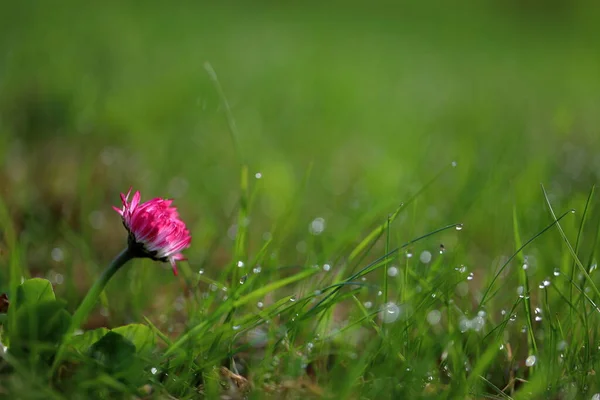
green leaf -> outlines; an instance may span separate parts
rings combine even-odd
[[[98,341],[110,331],[106,328],[99,328],[94,330],[84,332],[83,334],[79,335],[72,336],[68,343],[71,348],[80,353],[86,353],[92,345]]]
[[[17,309],[24,305],[56,300],[56,298],[51,284],[48,280],[39,278],[35,278],[24,281],[17,289],[16,304]]]
[[[65,301],[49,300],[40,303],[21,305],[16,312],[15,323],[14,329],[9,330],[10,348],[11,353],[17,356],[24,356],[28,354],[35,353],[46,359],[53,354],[56,348],[69,326],[71,318],[70,314],[65,310]]]
[[[155,347],[156,341],[154,332],[148,326],[141,324],[131,324],[119,327],[110,330],[123,336],[134,344],[136,349],[137,353],[147,353],[152,351]]]
[[[133,343],[122,335],[113,331],[109,331],[99,340],[92,345],[89,350],[89,355],[109,371],[122,371],[128,369],[136,360],[135,354],[136,348]]]

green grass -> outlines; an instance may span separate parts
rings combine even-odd
[[[0,4],[0,293],[7,293],[13,306],[22,278],[46,277],[72,313],[98,275],[125,244],[126,234],[111,206],[119,203],[118,194],[132,186],[146,199],[171,196],[192,232],[193,243],[177,277],[151,260],[135,260],[115,275],[86,325],[86,330],[136,323],[149,327],[157,344],[120,370],[118,354],[106,366],[89,352],[74,352],[54,376],[33,355],[49,351],[32,342],[30,356],[0,358],[0,398],[220,398],[403,398],[591,399],[599,391],[600,317],[597,267],[600,226],[600,202],[595,186],[600,176],[600,90],[597,24],[600,9],[591,2],[462,3],[451,8],[433,1],[365,8],[353,3],[287,5],[231,3],[217,7],[204,2],[88,5],[26,1]],[[128,349],[132,342],[112,335],[94,349]]]

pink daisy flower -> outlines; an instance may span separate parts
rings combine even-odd
[[[112,207],[121,215],[123,223],[129,234],[128,239],[129,249],[135,257],[147,257],[157,261],[170,262],[175,275],[177,275],[176,261],[186,260],[181,251],[189,247],[191,242],[191,235],[184,222],[180,219],[176,208],[171,206],[172,200],[156,198],[140,204],[140,191],[135,192],[131,201],[128,203],[131,188],[126,195],[121,192],[122,208]]]

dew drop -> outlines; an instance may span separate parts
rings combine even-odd
[[[439,253],[441,254],[445,253],[446,249],[444,245],[442,244],[440,244],[440,246]]]
[[[200,269],[198,272],[198,274],[203,275],[205,271],[203,270],[205,269]]]
[[[398,274],[398,268],[394,266],[393,266],[389,268],[387,272],[388,276],[393,277],[397,276]]]
[[[457,162],[456,161],[452,161],[451,165],[453,168],[457,166]]]
[[[325,221],[325,219],[321,217],[317,217],[310,223],[309,228],[309,232],[314,235],[319,235],[324,231],[326,226]]]
[[[463,224],[457,224],[455,227],[456,230],[459,231],[463,229]]]
[[[534,366],[537,360],[535,355],[530,355],[525,361],[525,363],[527,367],[531,367]]]
[[[459,266],[461,267],[456,267],[455,270],[461,273],[465,273],[466,271],[466,266],[464,265]]]
[[[325,272],[326,272],[330,271],[331,267],[330,264],[324,264],[323,267],[322,267]]]
[[[239,330],[240,329],[240,325],[235,325],[231,327],[233,328],[232,329],[235,331]]]
[[[239,281],[239,282],[242,286],[246,281],[248,276],[246,275],[245,275],[241,277]]]
[[[595,394],[591,397],[591,400],[600,400],[600,393],[597,393]]]
[[[257,274],[261,272],[261,266],[257,266],[253,268],[253,273]]]
[[[474,279],[474,275],[472,271],[467,277],[467,281],[468,279],[469,281]]]
[[[51,257],[54,261],[59,262],[63,261],[64,257],[64,254],[61,248],[55,247],[57,248],[53,248],[51,252]]]
[[[428,321],[430,325],[436,325],[440,322],[441,318],[441,312],[438,310],[431,310],[427,315],[427,321]]]
[[[478,332],[482,330],[485,324],[485,320],[483,317],[479,316],[476,316],[471,322],[471,327],[473,330]]]
[[[427,252],[426,250],[421,253],[419,258],[422,263],[427,264],[431,261],[432,257],[432,255],[428,250]]]
[[[377,296],[382,296],[383,294],[383,292],[382,291],[378,291]]]
[[[373,305],[374,304],[370,301],[365,301],[367,302],[363,302],[365,303],[363,304],[366,309],[370,309]]]
[[[240,268],[244,267],[244,265],[245,265],[243,261],[238,261],[237,263],[237,267]]]
[[[264,303],[262,301],[258,301],[260,302],[257,302],[257,306],[260,310],[261,309],[264,307]]]
[[[538,315],[539,316],[535,316],[535,321],[538,322],[542,321],[542,317]]]
[[[154,367],[151,368],[151,372],[154,376],[158,371],[158,369]]]
[[[559,268],[555,268],[553,274],[555,276],[559,276],[560,274],[560,270]]]
[[[295,302],[297,300],[296,297],[297,296],[293,296],[288,300],[291,302]]]
[[[526,333],[527,331],[527,326],[525,325],[523,325],[521,329],[521,333]]]
[[[379,313],[379,317],[383,323],[391,323],[395,322],[398,318],[400,314],[400,308],[394,303],[390,302],[385,305]]]
[[[413,257],[413,253],[409,251],[407,251],[406,254],[406,258],[411,258]]]
[[[262,178],[262,174],[261,172],[257,172],[255,175],[256,180],[257,179],[261,179]]]

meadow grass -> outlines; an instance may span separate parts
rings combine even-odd
[[[34,360],[4,354],[0,366],[0,395],[9,398],[297,398],[600,399],[600,380],[596,375],[600,353],[597,263],[600,205],[595,185],[600,175],[598,46],[595,29],[599,9],[591,3],[509,5],[466,3],[449,11],[431,1],[364,10],[354,3],[304,6],[232,3],[228,5],[148,3],[145,7],[116,3],[82,6],[69,0],[59,5],[35,1],[2,5],[0,20],[0,227],[0,293],[7,292],[12,304],[23,278],[46,277],[72,313],[104,266],[125,246],[126,234],[111,206],[119,203],[118,193],[133,185],[145,197],[172,196],[194,239],[177,278],[151,260],[136,260],[115,275],[85,327],[95,342],[111,328],[133,323],[149,327],[156,344],[108,341],[101,344],[114,351],[133,343],[139,354],[126,369],[117,369],[118,356],[101,369],[92,352],[74,352],[54,375]]]

